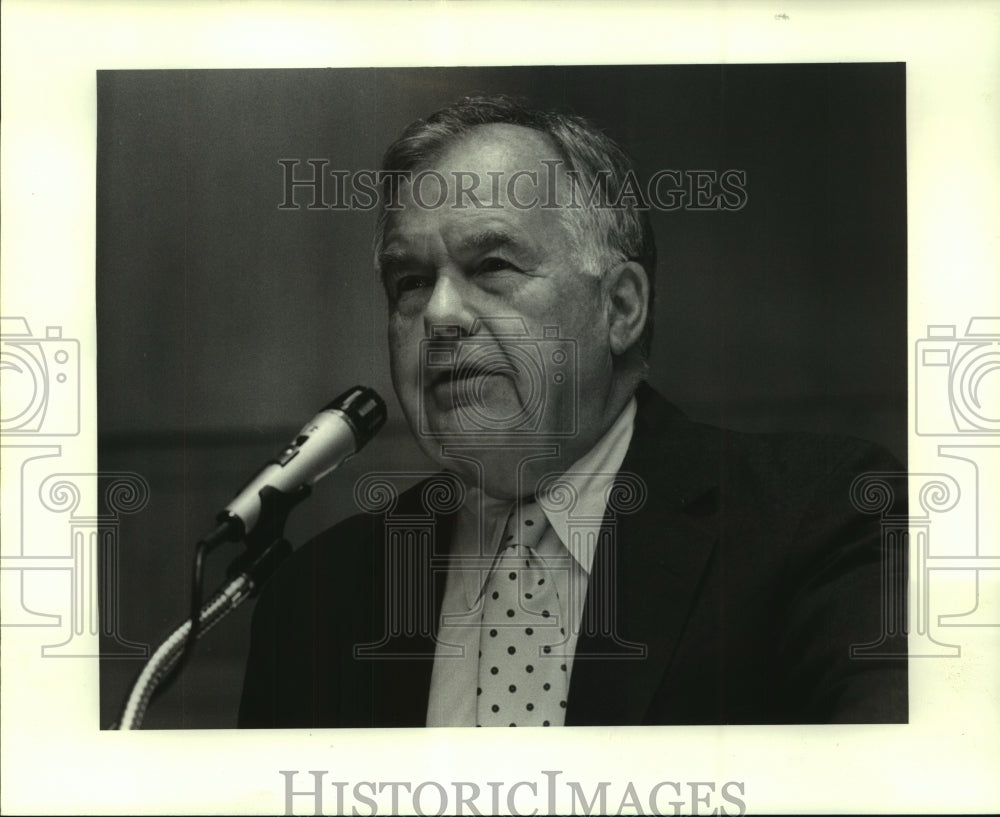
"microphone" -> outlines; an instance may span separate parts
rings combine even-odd
[[[331,472],[364,447],[386,421],[386,407],[381,397],[371,388],[356,385],[332,401],[310,420],[287,446],[238,492],[237,496],[217,515],[217,521],[240,539],[251,533],[260,519],[261,507],[260,491],[268,487],[285,494],[292,493],[305,486],[310,486]]]

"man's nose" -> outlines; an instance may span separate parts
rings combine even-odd
[[[448,273],[440,273],[436,279],[432,293],[424,311],[424,328],[426,337],[432,337],[432,328],[445,326],[458,327],[462,334],[468,334],[473,320],[472,310],[470,304],[471,295],[469,283],[461,276]]]

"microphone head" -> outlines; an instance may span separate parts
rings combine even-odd
[[[324,411],[331,410],[339,412],[351,427],[356,440],[356,450],[360,451],[385,423],[387,415],[385,402],[374,389],[363,386],[355,386],[340,395],[325,407]]]

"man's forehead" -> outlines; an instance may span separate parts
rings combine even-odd
[[[477,126],[455,138],[447,147],[425,163],[414,168],[400,183],[397,206],[387,209],[381,258],[385,260],[412,253],[427,254],[434,245],[453,253],[472,252],[502,247],[534,254],[544,245],[552,249],[562,246],[568,240],[565,208],[552,205],[566,196],[565,169],[557,147],[546,134],[530,128],[502,123]]]
[[[457,255],[474,254],[504,248],[514,251],[535,254],[540,250],[540,237],[549,238],[549,242],[558,242],[560,238],[547,230],[539,237],[524,219],[525,214],[517,211],[477,210],[471,209],[461,212],[448,212],[444,218],[435,218],[434,214],[418,209],[392,214],[388,222],[385,243],[380,254],[382,261],[408,256],[412,253],[421,254],[432,252],[434,247],[447,248],[448,253]]]
[[[433,175],[436,182],[447,186],[452,195],[459,190],[474,191],[482,198],[488,191],[503,204],[509,197],[510,185],[516,185],[516,195],[520,197],[530,189],[540,196],[557,176],[560,186],[566,169],[560,151],[546,134],[530,128],[514,125],[496,123],[477,126],[455,137],[425,162],[415,167],[402,181],[401,190],[404,200],[409,197],[414,182],[421,182],[423,197],[433,189],[425,177]]]
[[[391,232],[405,224],[407,229],[426,226],[422,222],[444,220],[465,232],[480,232],[493,228],[491,215],[509,229],[526,218],[547,223],[553,220],[555,196],[567,186],[563,184],[565,170],[559,152],[546,134],[526,127],[506,124],[491,124],[477,126],[458,137],[434,158],[411,171],[400,181],[398,204],[387,211],[387,231]]]
[[[556,161],[561,158],[558,150],[549,136],[535,129],[506,123],[491,123],[476,126],[456,137],[443,150],[432,164],[436,166],[445,166],[464,161],[479,161],[495,165],[497,170],[516,168],[532,169],[544,161]]]

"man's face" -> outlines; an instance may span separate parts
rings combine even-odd
[[[583,454],[604,430],[613,373],[607,316],[596,264],[575,244],[568,220],[579,214],[538,205],[551,201],[544,161],[558,158],[545,136],[533,130],[508,125],[481,126],[457,141],[427,170],[438,171],[416,191],[403,184],[400,201],[404,209],[390,214],[379,256],[389,302],[389,342],[393,383],[409,424],[427,454],[443,464],[457,465],[441,456],[442,443],[518,447],[557,444],[564,467]],[[442,176],[448,187],[443,206],[432,207],[439,199]],[[560,171],[557,187],[568,191],[568,180]],[[537,184],[524,174],[524,170],[537,172]]]

